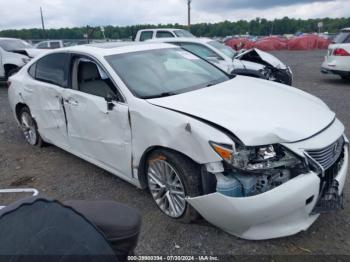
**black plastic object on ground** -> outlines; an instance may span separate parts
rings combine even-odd
[[[56,201],[47,200],[42,198],[33,197],[18,201],[0,210],[0,258],[6,261],[60,261],[64,262],[69,261],[118,261],[113,250],[104,236],[97,228],[84,217],[70,207],[66,207]]]
[[[113,248],[114,252],[121,261],[126,261],[129,254],[132,255],[137,244],[141,225],[141,217],[138,210],[120,203],[113,201],[97,201],[75,200],[65,201],[64,204],[71,207],[82,214],[102,232]]]

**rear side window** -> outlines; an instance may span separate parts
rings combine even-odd
[[[156,38],[170,38],[175,36],[171,33],[167,31],[157,31],[156,36]]]
[[[51,42],[50,44],[50,48],[53,49],[60,48],[60,42]]]
[[[49,83],[63,87],[67,87],[68,81],[68,70],[69,54],[63,53],[54,53],[56,54],[51,54],[44,57],[39,60],[29,68],[29,74],[37,80]]]
[[[150,39],[152,39],[153,35],[153,31],[143,31],[142,33],[141,31],[140,40],[140,41],[144,41]]]

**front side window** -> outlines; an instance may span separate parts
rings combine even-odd
[[[229,79],[227,75],[206,61],[186,51],[179,48],[168,48],[113,55],[106,57],[106,59],[115,71],[121,78],[135,96],[146,99],[183,93],[198,89],[203,88],[225,81]]]
[[[171,38],[175,36],[171,33],[167,31],[157,31],[156,36],[156,38]]]
[[[153,31],[142,31],[140,37],[140,41],[144,41],[150,39],[152,39],[153,35]]]
[[[79,91],[89,94],[105,98],[116,98],[117,91],[111,80],[110,80],[108,76],[101,67],[91,60],[77,56],[73,58],[72,88]]]
[[[49,47],[48,42],[41,42],[43,43],[39,43],[37,46],[38,49],[48,49]]]
[[[185,49],[205,59],[215,58],[219,59],[223,59],[219,56],[213,51],[207,47],[203,45],[191,43],[181,43],[181,46]]]
[[[65,53],[57,53],[53,54],[50,54],[42,58],[36,62],[35,75],[35,79],[63,87],[67,87],[68,81],[68,64],[69,54]],[[29,71],[31,72],[31,68]]]

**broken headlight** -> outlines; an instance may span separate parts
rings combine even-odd
[[[279,144],[270,145],[253,147],[247,147],[239,145],[229,145],[212,142],[209,143],[213,148],[215,152],[221,156],[225,162],[231,165],[235,168],[242,170],[249,171],[258,171],[272,169],[282,167],[289,167],[297,165],[301,163],[301,160],[293,153]]]

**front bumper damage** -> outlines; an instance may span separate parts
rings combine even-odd
[[[230,197],[216,192],[207,195],[186,199],[206,220],[231,234],[245,239],[258,240],[282,237],[295,234],[301,231],[308,229],[318,217],[319,214],[313,212],[316,205],[320,199],[320,190],[321,180],[319,176],[316,172],[311,171],[304,174],[300,174],[287,182],[269,191],[254,196],[246,197]],[[342,194],[348,167],[348,145],[345,143],[343,160],[342,164],[334,178],[337,184],[338,195]]]

